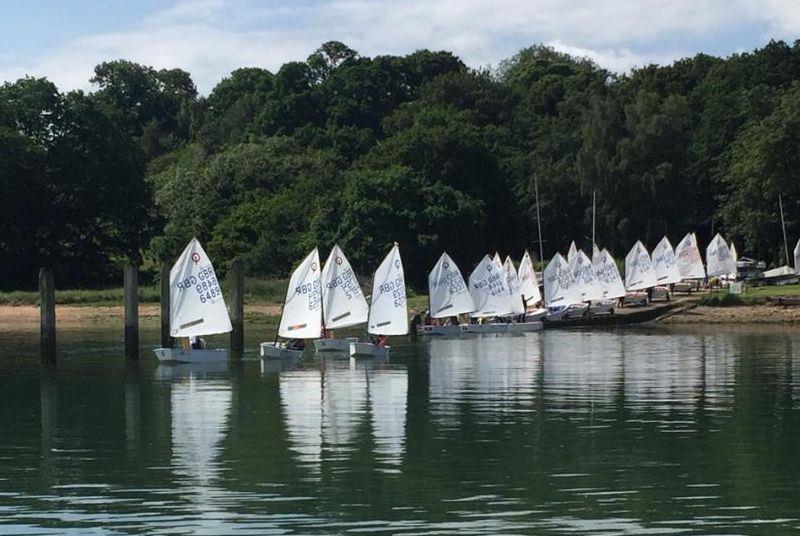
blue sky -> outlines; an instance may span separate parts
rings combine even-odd
[[[604,67],[620,72],[649,63],[665,63],[700,52],[725,55],[762,46],[772,38],[793,41],[800,36],[800,0],[317,0],[280,1],[272,0],[139,0],[135,1],[65,0],[0,0],[0,81],[14,80],[22,75],[47,76],[62,89],[88,88],[93,66],[104,60],[125,58],[159,68],[180,67],[191,73],[201,93],[206,93],[233,69],[243,66],[260,66],[274,70],[287,61],[305,59],[322,41],[339,39],[363,54],[404,54],[420,48],[452,50],[471,66],[496,65],[522,47],[541,42],[573,54],[590,57]]]

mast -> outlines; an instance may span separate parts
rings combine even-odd
[[[535,193],[536,209],[537,221],[539,244],[540,262],[544,263],[542,237],[540,215],[539,202],[538,185],[538,178],[534,177],[535,185]]]
[[[786,265],[789,266],[789,262],[788,245],[786,232],[785,225],[784,214],[782,204],[782,198],[779,193],[779,203],[781,219],[785,253]]]

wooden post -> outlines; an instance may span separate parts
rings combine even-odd
[[[232,330],[230,340],[230,345],[231,357],[238,359],[243,358],[244,346],[244,271],[241,259],[235,258],[231,265],[229,276],[229,280],[231,291],[231,298],[229,308],[229,313],[232,325]]]
[[[138,268],[134,263],[129,263],[124,266],[124,351],[126,359],[138,359],[139,355],[139,333],[138,310]]]
[[[170,335],[170,265],[166,262],[162,262],[160,276],[160,311],[161,333],[161,347],[168,348],[172,346],[172,339]]]
[[[55,304],[55,292],[53,272],[50,268],[41,268],[39,275],[40,328],[40,355],[42,363],[56,363],[56,327]]]

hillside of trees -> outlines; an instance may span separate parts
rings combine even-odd
[[[800,43],[771,42],[763,48],[723,59],[700,54],[666,66],[648,66],[623,77],[543,46],[527,47],[492,71],[470,69],[452,53],[421,50],[406,56],[362,56],[342,43],[328,42],[303,61],[286,63],[275,73],[255,67],[233,71],[205,97],[199,95],[189,74],[179,69],[158,70],[119,59],[96,66],[92,92],[62,92],[46,79],[26,78],[0,86],[0,253],[0,289],[33,287],[40,266],[53,266],[60,286],[99,286],[120,281],[119,261],[132,257],[148,268],[175,257],[192,236],[198,236],[222,273],[236,255],[244,259],[250,276],[282,277],[315,244],[324,254],[338,241],[359,273],[370,273],[394,241],[399,241],[408,279],[419,285],[445,248],[466,272],[487,252],[538,253],[535,190],[538,183],[545,258],[573,241],[590,250],[593,190],[597,196],[597,242],[620,257],[640,238],[650,248],[666,233],[676,243],[688,231],[695,230],[703,248],[715,230],[734,240],[740,253],[778,264],[783,248],[777,197],[782,193],[790,242],[800,234]]]

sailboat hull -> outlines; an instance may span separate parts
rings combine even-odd
[[[543,325],[541,321],[534,321],[532,322],[528,322],[512,323],[507,326],[507,331],[512,333],[527,332],[537,331],[542,329]]]
[[[172,348],[157,348],[154,353],[158,359],[163,362],[186,363],[206,363],[223,362],[228,359],[228,349],[194,349]]]
[[[421,325],[417,327],[417,333],[423,335],[457,335],[461,333],[462,329],[462,325],[436,326],[432,325]]]
[[[350,342],[349,352],[352,357],[359,357],[382,358],[387,357],[389,354],[390,347],[379,347],[372,343],[366,342],[356,342]]]
[[[301,359],[304,350],[292,349],[286,348],[283,343],[269,342],[262,342],[260,345],[260,354],[262,358],[287,359]]]
[[[351,342],[355,342],[359,339],[352,337],[348,338],[338,339],[318,339],[314,341],[315,348],[316,352],[326,352],[333,353],[335,352],[348,354]]]
[[[484,324],[472,324],[462,325],[462,332],[469,333],[503,333],[508,332],[509,323],[488,323]]]

